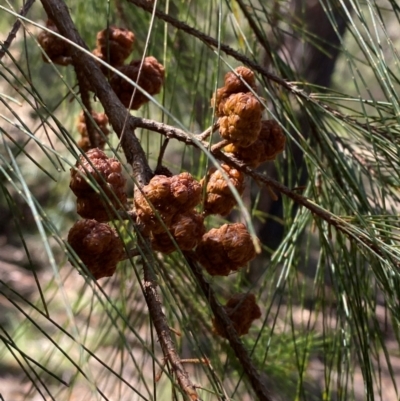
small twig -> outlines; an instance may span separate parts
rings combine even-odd
[[[124,210],[118,210],[118,217],[122,220],[131,220],[135,222],[137,218],[136,212],[131,210],[132,211]]]
[[[230,143],[228,140],[222,140],[211,147],[211,153],[214,153],[222,149]]]
[[[176,351],[175,347],[170,334],[170,327],[168,326],[166,318],[162,310],[162,307],[157,290],[157,279],[153,267],[156,263],[154,256],[151,252],[147,251],[151,249],[149,241],[144,239],[142,248],[145,252],[145,258],[143,258],[144,288],[144,294],[149,310],[163,353],[172,367],[173,372],[176,374],[180,387],[189,397],[193,401],[201,401],[187,373],[184,369],[179,356]]]
[[[133,257],[140,256],[141,254],[141,253],[137,248],[133,248],[129,250],[128,250],[125,255],[123,255],[122,259],[121,257],[121,261],[133,258]]]
[[[207,139],[212,133],[219,129],[219,122],[215,123],[210,127],[200,134],[196,135],[196,137],[199,141],[203,141]]]
[[[259,400],[264,401],[272,401],[273,399],[269,390],[267,389],[265,381],[259,373],[253,363],[247,351],[239,337],[232,323],[225,310],[218,302],[214,292],[204,276],[193,255],[189,253],[185,253],[188,264],[206,299],[217,321],[225,328],[228,340],[231,347],[235,353],[251,383],[254,390],[257,395]]]
[[[21,22],[18,18],[13,25],[13,26],[6,39],[1,45],[0,54],[0,62],[4,55],[5,55],[16,36],[18,31],[19,30],[21,25]],[[33,4],[35,0],[28,0],[21,9],[19,15],[24,16],[25,16]]]
[[[160,149],[160,150],[157,162],[156,171],[158,171],[162,168],[163,164],[163,161],[166,149],[169,143],[169,138],[166,138],[163,143]]]
[[[93,123],[92,108],[89,91],[88,84],[85,77],[80,70],[75,68],[79,88],[79,92],[81,97],[82,103],[86,110],[83,109],[84,118],[89,140],[89,148],[98,148],[98,142],[96,133],[96,129]]]

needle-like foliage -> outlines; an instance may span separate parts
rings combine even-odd
[[[400,380],[400,267],[399,196],[400,114],[399,80],[400,8],[395,0],[252,1],[248,0],[176,1],[114,0],[110,2],[49,0],[5,2],[0,3],[0,346],[0,399],[9,400],[333,400],[398,400]],[[232,136],[218,134],[222,117],[228,132],[243,109],[225,117],[220,106],[230,94],[223,92],[225,73],[234,74],[239,65],[254,72],[255,84],[244,81],[237,99],[257,105],[254,142],[262,125],[259,115],[280,133],[279,151],[261,165],[242,160],[226,148]],[[78,219],[75,196],[70,188],[71,169],[91,201],[84,206],[103,205],[102,222],[120,246],[116,274],[96,280],[89,264],[67,240],[69,230]],[[101,143],[106,155],[120,161],[128,199],[118,197],[110,188],[111,173],[100,174],[79,144],[78,122],[84,124],[87,147]],[[132,49],[113,65],[107,64],[112,47],[104,30],[110,26],[124,28]],[[140,105],[127,111],[107,82],[122,82],[132,89],[131,102],[140,97]],[[211,214],[207,199],[207,171],[218,172],[210,188],[230,206],[218,205],[224,216]],[[53,57],[38,38],[46,34],[67,49],[68,58]],[[224,277],[209,274],[201,265],[203,259],[216,271],[213,261],[224,262]],[[145,59],[157,75],[157,86],[140,76]],[[162,176],[159,199],[146,187],[154,173]],[[258,305],[236,312],[234,299],[255,299]],[[133,205],[139,206],[138,198],[154,226],[146,227]],[[193,239],[188,251],[185,223],[205,237]],[[103,31],[101,60],[95,58],[96,33]],[[189,171],[194,189],[174,176]],[[216,240],[211,234],[221,227],[231,236]],[[237,226],[246,237],[247,259],[241,247]],[[134,75],[125,74],[122,63],[135,65]],[[181,201],[184,191],[193,203],[186,209]],[[175,187],[164,196],[165,185]]]

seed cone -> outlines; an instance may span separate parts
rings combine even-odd
[[[122,242],[116,231],[106,224],[97,222],[96,220],[88,220],[84,219],[78,221],[73,225],[68,234],[68,242],[82,261],[93,275],[96,280],[100,278],[112,276],[115,272],[117,263],[124,258],[125,253]]]
[[[141,60],[133,61],[129,64],[118,68],[118,70],[136,83],[151,95],[158,94],[161,90],[162,86],[164,82],[165,72],[164,68],[155,58],[150,56],[144,59],[139,79],[138,78],[141,62]],[[144,104],[148,102],[149,100],[140,90],[136,89],[128,82],[117,74],[115,74],[111,77],[110,84],[114,91],[125,107],[135,110],[139,109]],[[131,104],[131,99],[134,92],[135,93]]]
[[[250,261],[256,256],[256,251],[252,239],[243,223],[236,223],[234,224],[225,224],[217,229],[212,229],[203,236],[197,247],[196,252],[198,260],[207,271],[211,275],[227,276],[232,271],[236,271]]]
[[[219,118],[220,130],[220,135],[225,139],[242,147],[247,147],[256,141],[261,129],[262,108],[261,104],[252,93],[241,93],[231,94],[224,104],[223,109],[224,115]]]
[[[206,196],[204,202],[204,215],[217,214],[224,216],[230,213],[237,202],[230,189],[227,181],[224,177],[221,171],[214,167],[209,169],[206,177],[201,180],[202,186],[206,185]],[[228,176],[231,183],[236,189],[240,195],[243,193],[245,186],[244,181],[245,177],[242,173],[226,164],[221,164],[221,168]]]
[[[77,127],[78,131],[81,135],[81,139],[78,142],[78,146],[86,153],[90,148],[90,141],[86,124],[84,112],[82,111],[78,118]],[[105,136],[109,135],[109,130],[107,126],[108,124],[108,116],[104,113],[99,113],[92,111],[92,116],[94,120],[99,127],[102,132]],[[96,136],[98,148],[102,150],[104,149],[106,142],[103,136],[96,130]]]
[[[261,122],[262,126],[258,139],[248,147],[241,147],[232,143],[226,146],[224,150],[229,153],[233,153],[237,159],[252,167],[257,167],[264,162],[274,160],[278,154],[284,150],[286,138],[279,124],[274,120],[265,120]]]
[[[237,332],[238,335],[241,336],[248,333],[249,330],[253,321],[261,317],[261,312],[256,302],[254,294],[246,293],[248,294],[237,294],[230,298],[224,308],[232,322],[233,326]],[[222,337],[227,338],[225,327],[215,319],[212,320],[214,332]]]
[[[102,150],[96,148],[88,151],[86,154],[87,159],[83,156],[80,157],[75,169],[71,169],[71,175],[70,188],[77,197],[77,212],[81,217],[103,221],[109,221],[112,217],[114,213],[112,208],[119,209],[126,203],[127,199],[125,191],[126,180],[122,174],[122,169],[121,164],[116,158],[108,158]],[[106,199],[96,192],[88,182],[88,180],[95,181],[104,192],[108,199]]]
[[[59,65],[66,66],[72,63],[72,59],[69,55],[69,46],[66,41],[63,40],[46,31],[41,31],[37,38],[39,43],[49,58],[52,62]],[[48,19],[45,26],[56,33],[60,33],[52,20]],[[48,62],[48,59],[42,54],[43,61]]]
[[[159,175],[154,176],[147,185],[142,188],[142,192],[136,192],[134,199],[135,205],[138,218],[148,230],[150,230],[155,234],[162,234],[165,230],[160,220],[160,217],[166,226],[170,226],[172,220],[176,213],[183,213],[192,209],[201,201],[201,186],[189,173],[186,172],[170,177]]]
[[[217,89],[216,93],[211,100],[211,105],[215,107],[216,116],[220,117],[224,115],[223,107],[228,97],[233,94],[241,92],[245,93],[250,91],[248,87],[249,85],[253,90],[256,90],[255,78],[254,74],[251,70],[244,66],[240,66],[235,69],[236,74],[233,72],[228,72],[225,76],[225,83],[224,87]],[[248,84],[248,86],[237,76],[237,74]]]
[[[169,234],[166,232],[159,234],[152,234],[152,245],[154,250],[168,254],[176,250],[176,247],[170,237],[171,234],[181,251],[190,250],[197,246],[197,244],[200,240],[205,232],[204,218],[194,210],[192,210],[182,214],[180,213],[176,214],[170,223]]]
[[[102,60],[108,62],[112,67],[122,66],[124,62],[132,52],[135,39],[135,35],[130,31],[126,29],[112,26],[97,33],[97,46],[93,53]],[[103,65],[101,69],[105,69]]]

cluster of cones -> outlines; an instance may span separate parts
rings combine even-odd
[[[227,73],[224,81],[225,85],[217,90],[211,101],[212,106],[215,108],[215,113],[218,118],[219,127],[219,131],[222,138],[230,142],[224,149],[226,152],[233,153],[236,158],[246,164],[254,168],[267,161],[274,160],[278,154],[284,150],[285,142],[285,137],[279,124],[274,120],[263,120],[262,115],[263,107],[259,99],[255,94],[256,88],[254,73],[248,68],[241,66],[232,71]]]
[[[124,64],[132,53],[135,40],[134,33],[126,29],[112,26],[97,33],[96,46],[92,53],[105,64],[99,62],[100,67],[104,74],[108,75],[110,84],[122,104],[129,109],[136,110],[149,101],[148,96],[125,79],[125,77],[134,82],[151,96],[159,94],[164,83],[165,73],[164,66],[151,56],[138,60],[132,60],[129,64]],[[44,51],[42,60],[65,66],[72,64],[69,45],[66,41],[47,31],[42,31],[38,36],[38,41]],[[106,137],[109,133],[107,116],[103,113],[92,112],[92,118],[95,124],[97,145],[99,149],[104,149]],[[91,146],[87,130],[84,113],[82,112],[78,120],[78,130],[81,135],[78,145],[86,152]],[[53,32],[59,33],[53,21],[49,19],[46,23],[46,27]],[[109,69],[107,65],[113,67],[117,72]]]
[[[80,156],[75,168],[71,169],[70,188],[77,197],[77,212],[83,219],[76,222],[69,231],[68,242],[93,276],[97,279],[114,275],[118,261],[126,259],[123,242],[115,230],[107,222],[116,218],[116,213],[126,208],[127,198],[125,190],[126,180],[122,173],[122,165],[117,159],[108,157],[102,150],[95,148]]]
[[[196,181],[190,173],[155,175],[148,185],[135,191],[134,204],[138,223],[150,238],[154,250],[168,254],[178,249],[182,251],[194,250],[197,260],[211,276],[226,276],[244,266],[256,256],[254,242],[245,225],[240,223],[228,224],[206,231],[204,220],[209,215],[228,215],[237,203],[237,196],[243,194],[245,187],[245,177],[242,172],[226,164],[221,164],[220,168],[211,167],[200,182]],[[72,170],[70,188],[77,197],[77,213],[84,218],[73,225],[68,234],[68,242],[95,279],[113,275],[118,262],[126,258],[123,243],[117,232],[107,223],[116,218],[117,211],[126,209],[125,179],[122,174],[122,166],[116,159],[108,158],[102,150],[106,142],[108,118],[105,114],[92,112],[91,118],[95,121],[98,148],[92,150],[83,111],[78,120],[78,130],[82,136],[79,145],[85,152]],[[218,119],[219,133],[229,144],[223,149],[245,164],[254,167],[275,158],[285,147],[285,136],[276,120],[262,120],[263,106],[261,100],[257,95],[254,73],[246,67],[239,67],[225,76],[224,86],[217,90],[211,101]],[[125,64],[133,50],[135,36],[131,31],[112,26],[97,33],[96,49],[92,53],[101,61],[116,69],[119,73],[112,71],[103,63],[99,63],[101,69],[108,77],[111,86],[125,107],[136,110],[149,100],[145,94],[121,76],[126,76],[150,95],[159,93],[164,82],[164,68],[153,56]],[[224,307],[239,336],[247,333],[253,320],[262,316],[253,294],[239,294],[232,297]],[[71,64],[68,45],[62,39],[43,31],[37,39],[45,51],[44,60],[63,65]],[[226,328],[214,319],[214,331],[223,337],[227,336]],[[57,33],[57,28],[49,19],[46,26]]]

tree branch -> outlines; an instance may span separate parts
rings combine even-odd
[[[271,73],[268,70],[239,52],[196,29],[159,10],[155,10],[155,16],[170,24],[176,28],[185,32],[197,38],[207,45],[213,48],[219,49],[228,55],[243,63],[269,80],[279,85],[292,94],[298,97],[304,101],[317,107],[324,110],[332,116],[340,120],[369,132],[373,132],[387,138],[394,139],[390,134],[388,134],[386,128],[380,129],[368,123],[361,123],[351,116],[346,115],[326,104],[321,102],[314,97],[312,93],[310,94],[298,87],[297,83],[292,83],[282,78]],[[153,13],[153,2],[145,0],[127,0],[131,3],[150,13]]]
[[[194,276],[200,287],[214,315],[226,332],[228,341],[236,356],[240,362],[244,372],[248,377],[259,400],[264,401],[272,401],[272,396],[269,390],[267,389],[265,380],[256,369],[248,353],[238,335],[233,325],[224,308],[219,304],[211,287],[204,277],[201,269],[194,258],[190,253],[185,253],[185,256]]]
[[[338,218],[330,212],[325,210],[306,197],[292,190],[281,183],[265,174],[259,173],[238,160],[232,155],[221,152],[220,147],[227,145],[222,141],[211,148],[211,153],[218,159],[227,163],[251,177],[257,182],[266,185],[287,196],[298,204],[303,206],[345,235],[350,239],[362,244],[374,252],[381,257],[387,258],[377,244],[372,242],[365,234],[359,233],[356,235],[350,231],[346,223]],[[166,124],[157,122],[151,120],[135,117],[135,125],[159,133],[169,138],[173,138],[192,146],[198,147],[199,142],[206,148],[209,148],[209,142],[201,141],[196,142],[193,138],[199,138],[196,135],[187,133],[182,130]],[[393,265],[400,266],[400,262],[392,260]]]
[[[6,39],[1,45],[0,54],[0,62],[4,55],[5,55],[16,36],[19,29],[21,25],[21,22],[18,18],[13,25],[13,26]],[[24,16],[25,16],[33,4],[35,0],[28,0],[21,9],[19,15]]]
[[[195,389],[196,388],[190,380],[187,372],[185,371],[170,334],[170,329],[165,316],[162,310],[162,306],[157,291],[157,279],[153,267],[156,263],[154,260],[154,255],[151,251],[150,241],[144,239],[142,248],[146,254],[143,260],[144,284],[144,293],[151,317],[159,339],[162,350],[164,355],[170,363],[174,372],[176,373],[179,384],[182,389],[189,397],[193,401],[201,401]]]
[[[75,69],[80,71],[85,77],[91,89],[96,95],[102,104],[112,126],[120,139],[127,161],[132,167],[134,177],[139,187],[147,184],[152,175],[146,156],[135,134],[136,121],[122,104],[110,86],[94,59],[87,54],[72,46],[70,52]],[[179,384],[192,401],[200,401],[195,389],[181,363],[170,334],[169,328],[158,297],[156,280],[152,263],[152,255],[148,239],[143,238],[142,242],[144,281],[145,279],[144,293],[151,317],[157,332],[164,355],[170,362],[177,376]],[[62,35],[86,50],[88,48],[78,33],[71,19],[67,8],[64,2],[60,0],[41,0],[48,17],[53,20],[59,31]]]

